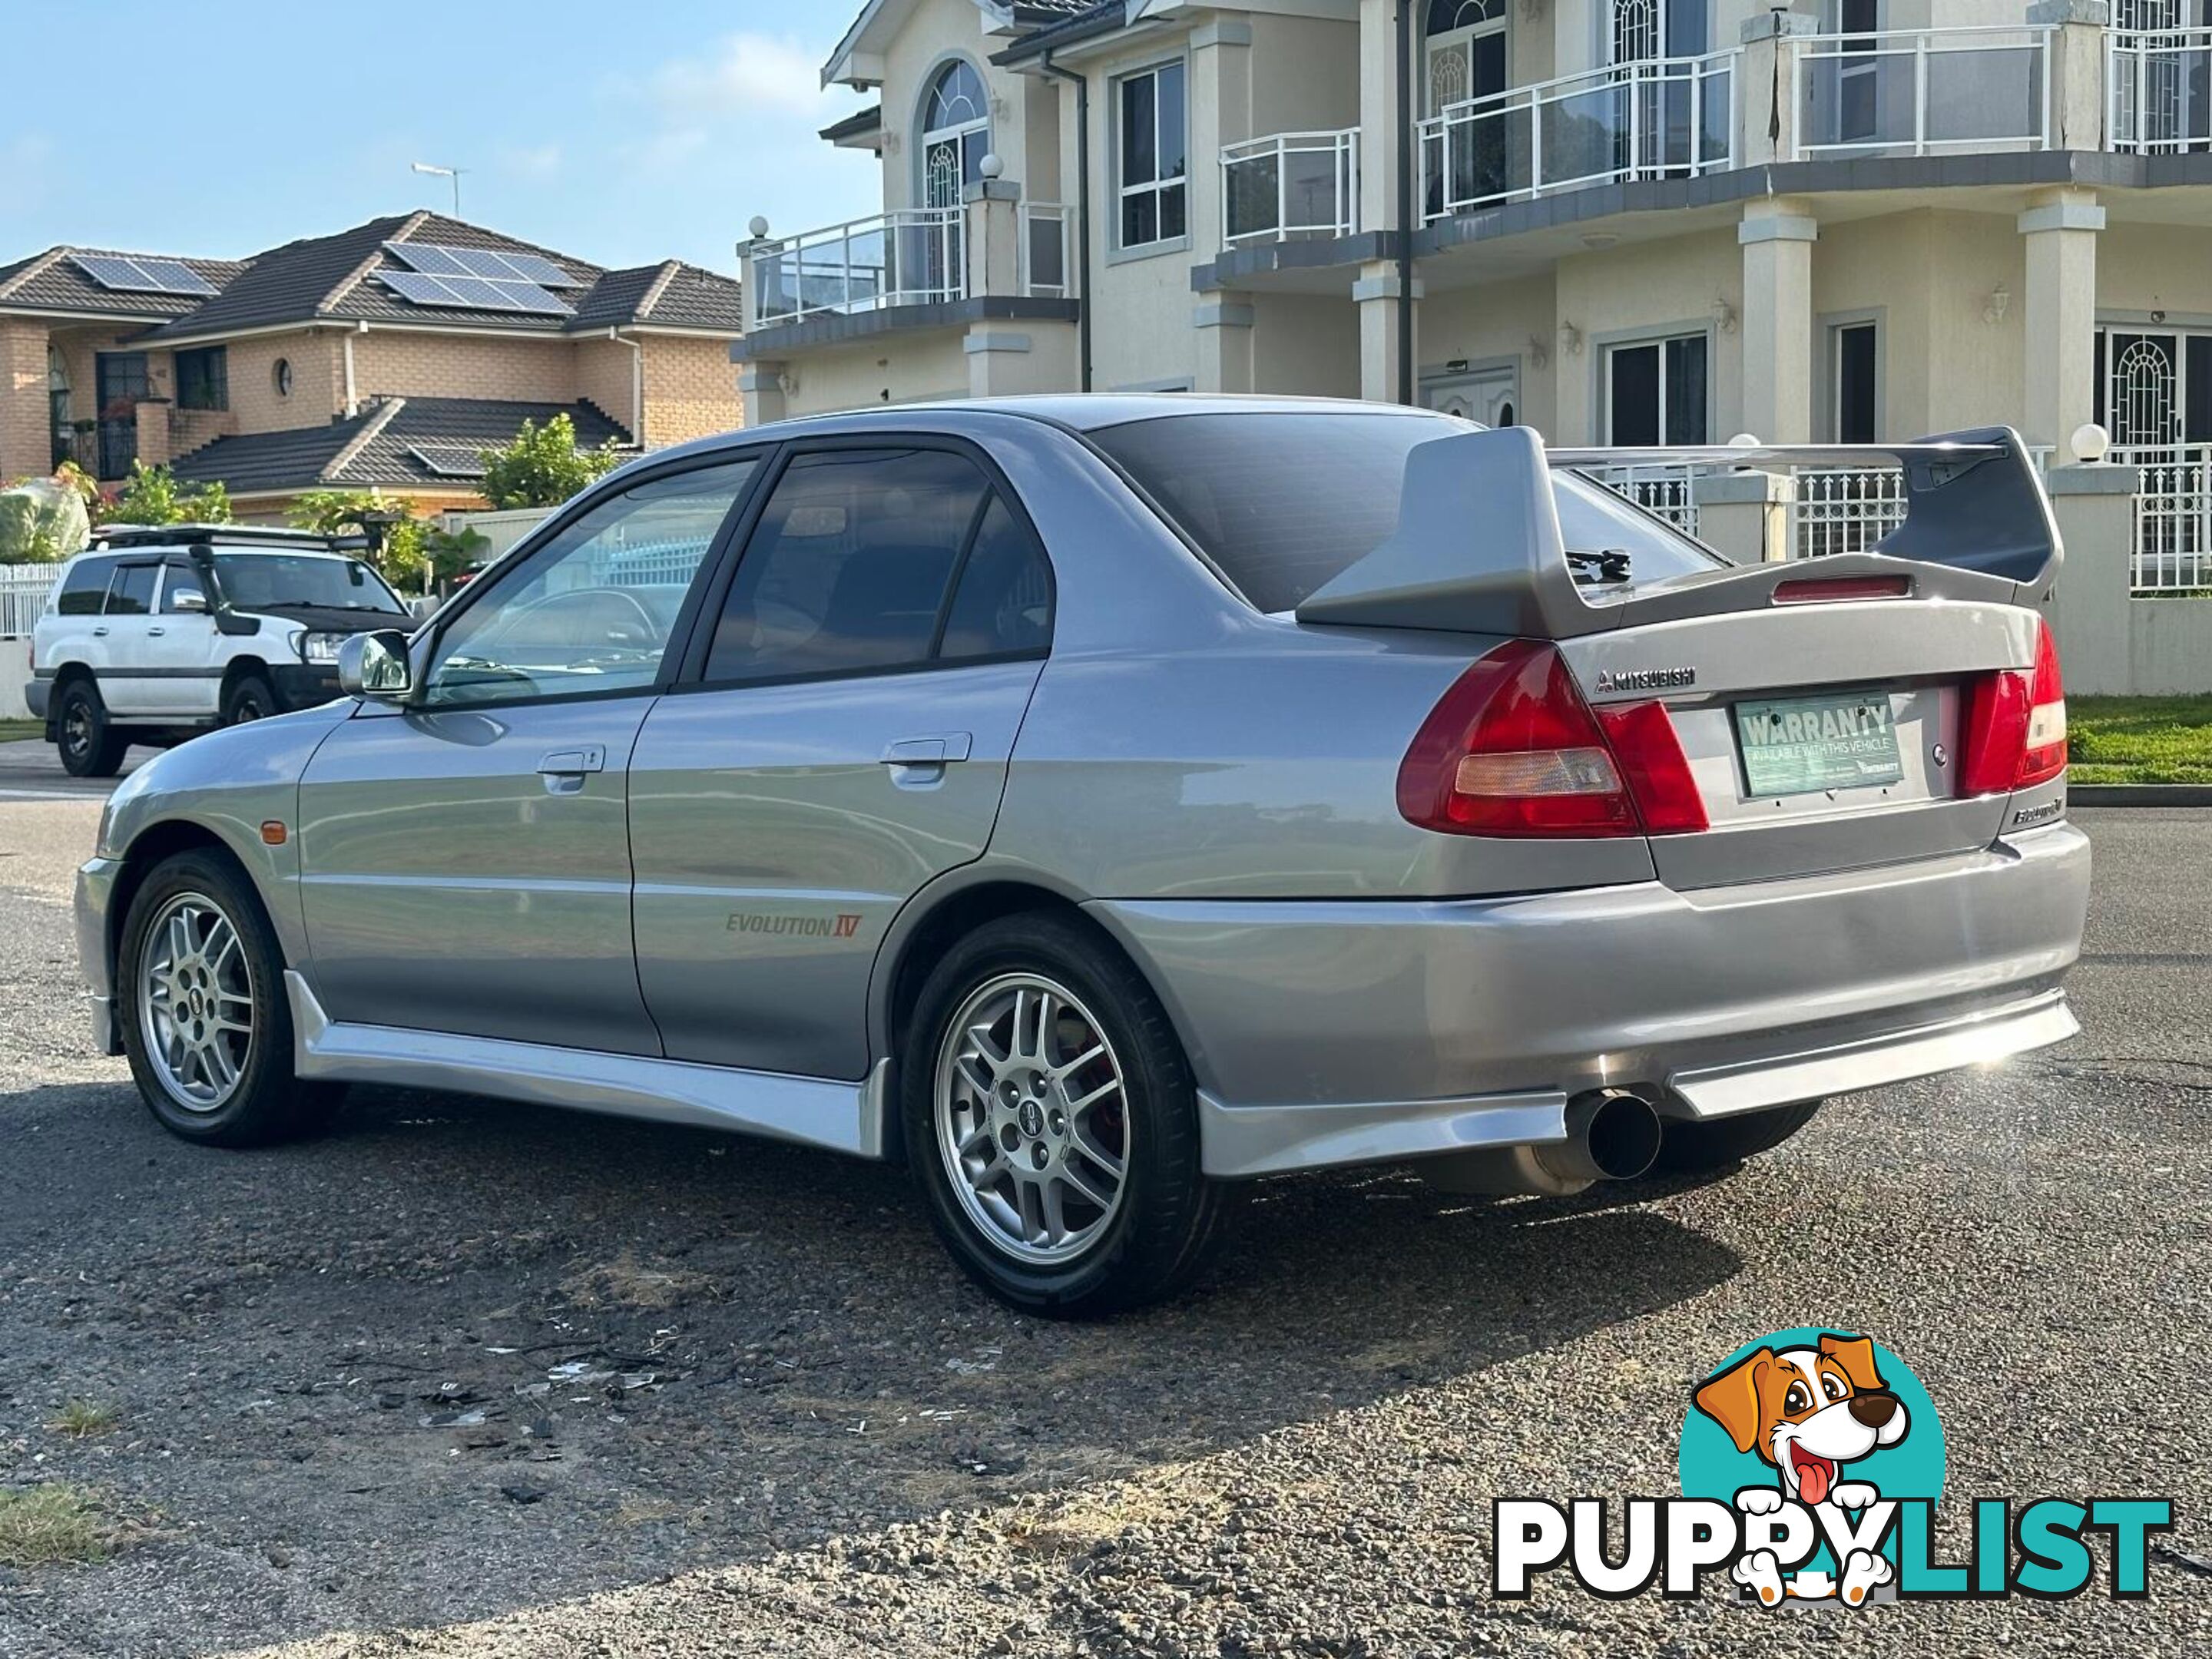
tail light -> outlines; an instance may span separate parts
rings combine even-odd
[[[2045,783],[2062,775],[2068,763],[2067,730],[2063,678],[2055,642],[2047,623],[2040,623],[2035,663],[2032,671],[2006,670],[1982,677],[1971,685],[1963,732],[1960,793],[1967,797],[2006,793]]]
[[[1416,826],[1447,833],[1508,837],[1606,837],[1698,831],[1708,827],[1703,804],[1667,710],[1656,702],[1609,707],[1599,716],[1583,700],[1559,652],[1548,644],[1516,639],[1484,655],[1452,685],[1423,724],[1400,766],[1396,793],[1401,815]]]

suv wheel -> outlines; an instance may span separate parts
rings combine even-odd
[[[905,1036],[899,1070],[908,1158],[936,1228],[965,1271],[1003,1300],[1027,1312],[1071,1317],[1116,1311],[1166,1297],[1193,1279],[1218,1242],[1235,1189],[1206,1178],[1200,1167],[1194,1088],[1186,1058],[1157,1000],[1131,966],[1080,924],[1048,915],[1022,915],[987,925],[957,945],[929,975]]]
[[[55,713],[58,751],[64,769],[70,775],[83,778],[110,778],[118,773],[130,745],[128,734],[114,729],[95,685],[88,679],[73,680],[62,690]]]
[[[1660,1173],[1696,1173],[1723,1170],[1777,1147],[1808,1125],[1823,1103],[1818,1100],[1712,1120],[1668,1121],[1653,1170]]]
[[[278,944],[248,880],[227,860],[197,849],[176,854],[156,866],[133,898],[124,927],[117,981],[125,1051],[142,1095],[156,1119],[182,1139],[238,1147],[269,1144],[320,1127],[343,1091],[338,1085],[300,1082],[293,1073],[293,1034]]]
[[[224,696],[221,714],[223,726],[230,726],[270,717],[277,712],[276,695],[270,683],[261,676],[248,674],[237,680]]]

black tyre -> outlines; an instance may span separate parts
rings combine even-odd
[[[1066,1317],[1109,1314],[1165,1297],[1193,1280],[1218,1244],[1238,1188],[1207,1179],[1201,1170],[1194,1080],[1186,1057],[1157,998],[1124,957],[1079,921],[1034,912],[990,922],[957,945],[930,974],[904,1035],[897,1072],[908,1159],[935,1227],[965,1271],[1004,1301],[1027,1312]]]
[[[165,1127],[188,1140],[223,1146],[252,1146],[288,1139],[322,1127],[343,1095],[342,1085],[301,1082],[293,1073],[294,1036],[278,943],[249,880],[225,856],[194,849],[173,855],[154,869],[134,896],[125,923],[116,976],[117,1013],[131,1070],[149,1108]]]
[[[1823,1103],[1814,1101],[1703,1121],[1672,1120],[1667,1123],[1654,1170],[1655,1173],[1693,1173],[1724,1168],[1775,1148],[1802,1129],[1814,1117]]]
[[[69,683],[60,691],[55,709],[56,744],[61,763],[70,775],[84,778],[110,778],[118,773],[130,745],[128,734],[113,727],[97,688],[90,680],[80,678]]]
[[[276,694],[269,680],[258,675],[246,674],[235,680],[223,696],[221,712],[222,725],[231,726],[270,717],[279,712]]]

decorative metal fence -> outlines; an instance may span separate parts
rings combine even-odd
[[[1802,469],[1797,474],[1792,556],[1800,559],[1868,550],[1905,520],[1908,505],[1903,473],[1896,469]]]
[[[27,635],[32,632],[58,579],[61,567],[56,563],[0,564],[0,636]]]
[[[1646,511],[1665,520],[1693,538],[1698,535],[1698,514],[1693,490],[1694,469],[1685,465],[1651,465],[1596,469],[1588,475]]]
[[[2212,445],[2114,447],[2110,459],[2141,468],[2141,487],[2136,497],[2130,583],[2131,593],[2140,597],[2212,597]]]

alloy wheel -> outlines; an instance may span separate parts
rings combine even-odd
[[[1061,1266],[1083,1255],[1102,1238],[1122,1206],[1132,1148],[1122,1066],[1097,1018],[1079,998],[1060,983],[1031,972],[996,976],[969,994],[951,1023],[940,1048],[934,1081],[933,1111],[939,1153],[960,1207],[988,1243],[1006,1255],[1030,1264]]]
[[[145,933],[137,979],[137,1010],[146,1055],[167,1092],[188,1112],[212,1113],[222,1109],[235,1093],[251,1054],[253,1034],[253,989],[250,966],[235,925],[214,900],[198,892],[185,892],[169,899]]]

